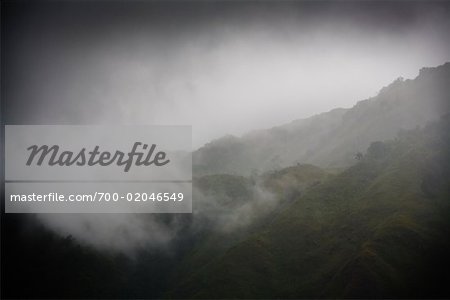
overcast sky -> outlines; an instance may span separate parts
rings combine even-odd
[[[398,77],[413,78],[423,66],[438,66],[450,60],[450,2],[400,1],[270,2],[158,2],[58,1],[35,4],[15,1],[2,3],[3,94],[5,123],[11,124],[192,124],[194,148],[225,134],[238,135],[256,129],[266,128],[340,107],[350,107],[358,101],[375,95],[378,90]]]

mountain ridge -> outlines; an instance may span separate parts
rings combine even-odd
[[[374,141],[394,138],[399,131],[412,129],[418,126],[423,126],[430,121],[435,121],[449,112],[449,101],[447,96],[450,91],[450,62],[439,66],[422,68],[416,78],[404,80],[400,77],[389,85],[381,88],[378,95],[359,101],[352,108],[338,108],[306,118],[295,120],[285,124],[271,128],[252,131],[240,137],[228,135],[208,143],[193,153],[194,174],[201,175],[220,173],[243,175],[277,169],[298,163],[308,163],[327,168],[345,168],[354,163],[354,154],[363,151]]]

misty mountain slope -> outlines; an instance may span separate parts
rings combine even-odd
[[[398,79],[388,86],[382,89],[377,96],[359,102],[353,107],[349,109],[337,109],[305,119],[294,121],[288,124],[270,129],[252,132],[240,138],[232,136],[227,136],[207,144],[193,153],[194,174],[208,174],[223,173],[248,175],[256,171],[264,171],[277,169],[298,163],[309,163],[328,168],[349,166],[354,162],[354,153],[366,150],[372,141],[391,139],[401,130],[407,130],[424,125],[429,121],[438,120],[440,116],[444,115],[449,112],[450,76],[450,62],[434,68],[423,68],[415,79],[409,80]]]
[[[293,203],[276,216],[268,225],[241,242],[231,247],[203,268],[194,270],[173,288],[172,297],[205,298],[245,298],[354,297],[358,298],[413,297],[448,297],[450,293],[448,286],[450,279],[450,241],[450,194],[449,153],[450,137],[448,130],[450,124],[448,118],[422,129],[401,133],[395,141],[372,143],[361,161],[342,173],[311,187]]]
[[[249,178],[239,176],[227,175],[209,175],[194,179],[194,195],[198,198],[205,197],[209,204],[202,205],[202,211],[194,212],[197,224],[201,224],[200,233],[190,252],[182,260],[172,281],[183,281],[185,276],[195,270],[200,270],[216,259],[229,248],[246,239],[255,232],[259,231],[266,226],[297,197],[310,187],[320,183],[331,175],[317,167],[310,165],[299,165]]]

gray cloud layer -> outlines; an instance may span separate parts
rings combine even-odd
[[[437,65],[450,60],[449,28],[449,3],[443,2],[232,2],[103,2],[72,2],[47,2],[43,4],[8,3],[4,13],[5,77],[6,121],[10,123],[45,124],[104,124],[113,123],[136,124],[193,124],[194,146],[198,147],[212,139],[228,133],[241,134],[250,130],[268,127],[338,107],[349,107],[357,101],[371,96],[398,76],[414,77],[420,67]]]

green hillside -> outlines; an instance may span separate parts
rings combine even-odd
[[[450,265],[450,220],[449,147],[450,141],[448,117],[436,124],[401,134],[394,141],[372,143],[361,161],[342,173],[310,186],[264,226],[260,227],[248,236],[217,255],[206,264],[193,266],[172,288],[171,297],[198,298],[276,298],[322,297],[326,298],[345,297],[440,297],[449,295]],[[187,255],[187,262],[193,258]]]

